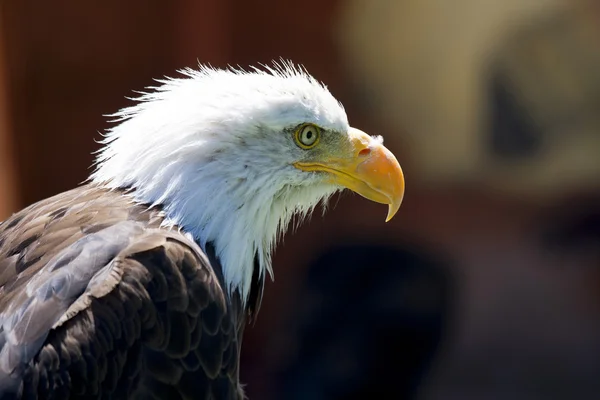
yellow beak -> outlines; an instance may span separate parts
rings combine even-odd
[[[378,141],[358,129],[350,128],[349,133],[351,148],[350,153],[338,158],[334,157],[318,162],[299,162],[294,164],[296,168],[306,171],[318,171],[330,173],[330,182],[347,188],[370,200],[380,203],[389,205],[386,222],[392,219],[398,210],[402,202],[404,194],[404,178],[402,170],[394,155]]]

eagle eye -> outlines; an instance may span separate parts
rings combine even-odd
[[[313,124],[302,124],[295,132],[295,140],[298,146],[304,149],[309,149],[315,146],[319,143],[321,132],[320,128]]]

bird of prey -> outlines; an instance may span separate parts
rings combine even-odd
[[[105,135],[90,179],[78,187],[26,207],[0,224],[0,399],[52,399],[77,398],[128,399],[242,399],[244,395],[238,373],[241,339],[245,324],[259,311],[266,274],[272,275],[271,252],[293,217],[303,218],[335,192],[347,188],[375,202],[388,204],[388,221],[398,211],[404,194],[404,175],[394,155],[382,145],[382,140],[350,127],[343,106],[303,68],[287,61],[248,70],[201,67],[180,71],[181,77],[161,80],[138,98],[136,104],[113,115],[115,124]]]

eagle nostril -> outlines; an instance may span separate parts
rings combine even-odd
[[[366,148],[362,150],[358,153],[359,156],[364,157],[369,155],[371,151],[369,148]]]

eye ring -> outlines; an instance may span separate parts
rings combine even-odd
[[[316,125],[312,124],[303,124],[296,130],[295,135],[295,140],[298,146],[304,149],[309,149],[314,147],[318,144],[320,140],[321,132],[320,128]]]

